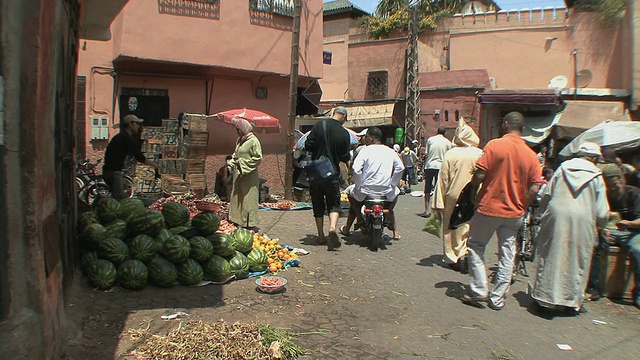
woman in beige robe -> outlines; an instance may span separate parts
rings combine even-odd
[[[243,119],[238,119],[235,124],[239,136],[233,156],[232,163],[234,170],[234,178],[229,207],[229,220],[238,225],[247,228],[257,229],[258,219],[259,183],[258,166],[262,159],[262,152],[261,145],[257,137],[252,133],[253,127],[249,122]]]
[[[445,260],[450,266],[459,270],[464,270],[460,260],[467,254],[467,243],[469,231],[469,224],[464,224],[455,230],[449,229],[449,224],[455,205],[462,190],[471,180],[477,160],[482,156],[482,151],[478,149],[479,139],[471,127],[466,124],[461,118],[453,140],[454,148],[446,152],[439,175],[434,196],[434,209],[438,211],[442,217],[442,230],[441,235]]]

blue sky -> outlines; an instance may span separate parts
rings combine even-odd
[[[555,6],[557,7],[564,6],[564,0],[494,0],[501,8],[507,10],[512,9],[516,9],[538,7]],[[380,0],[349,0],[353,3],[357,5],[363,9],[371,13],[374,11],[377,4]],[[327,2],[331,0],[323,0]]]

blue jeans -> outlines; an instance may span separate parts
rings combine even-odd
[[[640,232],[634,232],[626,230],[609,230],[609,238],[608,243],[617,244],[631,255],[631,261],[634,277],[633,301],[638,307],[640,304]],[[600,269],[599,268],[599,262],[594,257],[591,275],[590,287],[596,283]],[[602,239],[596,251],[600,253],[603,248],[607,246]],[[601,253],[599,256],[603,256]]]

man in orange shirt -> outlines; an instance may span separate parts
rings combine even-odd
[[[535,152],[530,148],[521,137],[524,126],[524,116],[518,112],[511,112],[506,115],[502,127],[506,134],[500,138],[489,141],[486,145],[482,157],[477,161],[472,183],[477,186],[482,185],[478,195],[478,203],[475,214],[470,222],[469,245],[469,271],[471,279],[468,291],[461,299],[464,303],[474,305],[481,301],[487,301],[490,308],[496,310],[503,309],[511,281],[516,245],[516,236],[521,224],[526,207],[536,194],[541,180],[541,167]],[[485,248],[494,232],[497,232],[499,244],[499,268],[496,275],[494,288],[489,292],[484,261]]]

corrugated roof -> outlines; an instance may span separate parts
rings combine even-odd
[[[323,3],[323,12],[341,12],[354,11],[363,13],[364,14],[370,14],[363,9],[347,0],[336,0]]]

